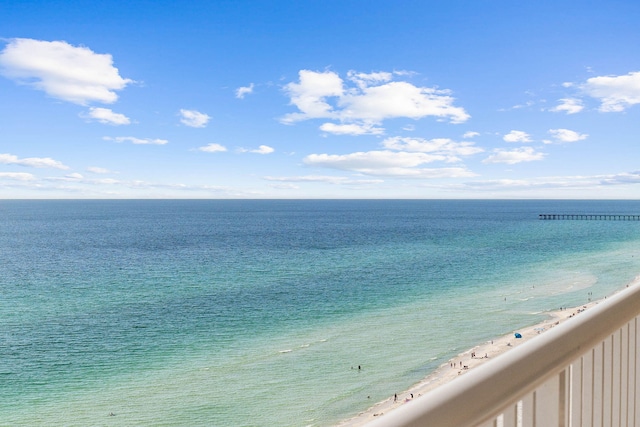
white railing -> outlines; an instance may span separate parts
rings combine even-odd
[[[640,285],[633,285],[576,316],[456,379],[400,407],[369,423],[366,427],[464,427],[469,426],[492,427],[525,427],[640,426]]]

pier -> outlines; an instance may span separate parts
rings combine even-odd
[[[624,214],[540,214],[539,217],[540,220],[599,220],[610,221],[614,220],[619,221],[640,221],[640,215]]]

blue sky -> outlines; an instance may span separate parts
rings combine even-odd
[[[640,189],[640,1],[625,1],[376,1],[111,1],[0,1],[0,198],[570,198],[639,199]]]

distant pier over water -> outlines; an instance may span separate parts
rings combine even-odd
[[[540,214],[539,217],[540,220],[601,220],[610,221],[614,220],[621,221],[640,221],[640,215],[622,214]]]

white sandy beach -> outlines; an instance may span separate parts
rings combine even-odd
[[[441,366],[419,383],[409,389],[376,404],[352,418],[339,423],[336,427],[356,427],[365,425],[376,417],[380,417],[417,397],[462,375],[492,359],[518,346],[570,318],[598,303],[597,301],[577,307],[563,309],[549,313],[549,318],[535,325],[515,330],[511,333],[479,345],[460,354]],[[521,338],[514,337],[516,332],[520,334]]]

